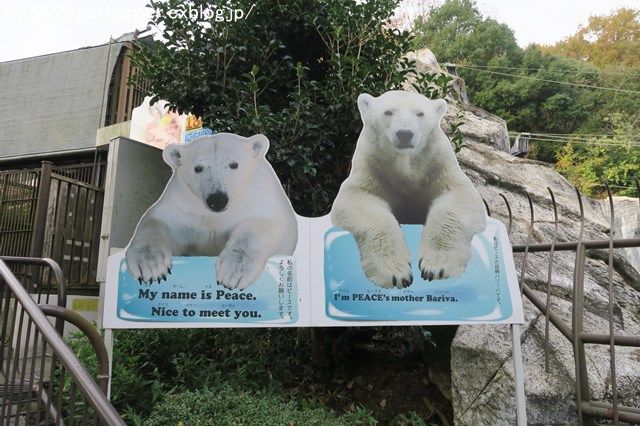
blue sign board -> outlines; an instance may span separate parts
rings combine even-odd
[[[301,236],[294,256],[273,256],[257,280],[244,290],[228,289],[217,283],[215,269],[216,257],[174,257],[172,270],[166,281],[141,284],[130,276],[125,264],[124,251],[110,256],[108,271],[103,325],[107,328],[235,327],[260,327],[374,325],[492,323],[523,323],[523,313],[519,289],[509,242],[503,224],[489,217],[485,231],[474,236],[472,244],[472,257],[465,272],[459,277],[428,281],[422,279],[417,268],[417,255],[422,225],[403,225],[402,229],[413,259],[413,283],[406,288],[381,288],[367,280],[362,269],[356,242],[347,231],[333,227],[328,217],[318,218],[297,217]]]

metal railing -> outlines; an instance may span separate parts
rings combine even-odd
[[[615,218],[613,200],[609,187],[606,183],[610,212],[610,230],[608,238],[599,240],[585,240],[585,215],[581,193],[576,189],[577,203],[580,213],[580,228],[577,241],[559,242],[559,227],[558,208],[553,191],[548,187],[553,209],[553,233],[550,243],[540,244],[532,243],[536,223],[532,198],[527,192],[530,211],[529,229],[525,244],[512,246],[514,253],[521,253],[520,285],[523,295],[545,316],[545,370],[549,371],[549,325],[551,324],[573,345],[576,380],[576,401],[579,425],[594,425],[596,419],[608,419],[617,425],[622,421],[640,425],[640,407],[629,407],[620,404],[617,380],[616,348],[620,346],[628,346],[640,348],[640,336],[629,335],[616,332],[615,326],[614,258],[614,249],[640,247],[640,238],[614,238],[614,230]],[[608,271],[605,286],[608,296],[608,333],[586,332],[585,327],[585,269],[587,254],[591,250],[605,250]],[[575,256],[571,297],[572,307],[570,324],[564,319],[552,302],[552,285],[554,278],[554,256],[559,252],[572,252]],[[596,401],[592,396],[587,365],[587,345],[607,345],[610,355],[609,376],[611,389],[609,395],[610,401]],[[527,283],[527,269],[529,265],[529,256],[533,253],[548,253],[548,266],[545,290],[545,297],[540,297]],[[500,194],[507,208],[510,234],[513,223],[512,210],[506,197]],[[636,184],[640,195],[640,182],[636,178]]]
[[[47,425],[121,425],[125,424],[106,397],[109,369],[107,352],[100,336],[96,329],[78,314],[65,308],[66,298],[61,271],[57,264],[49,259],[17,258],[0,258],[0,425],[40,424]],[[73,324],[88,337],[97,355],[97,384],[61,338],[65,322]],[[6,263],[17,265],[27,265],[31,268],[48,269],[48,274],[55,276],[58,293],[58,305],[40,304],[35,301],[48,301],[48,291],[37,285],[27,285],[37,293],[31,294],[24,285],[32,279],[25,279],[22,284]],[[55,327],[50,322],[47,316],[55,317]],[[29,276],[43,276],[43,271]]]

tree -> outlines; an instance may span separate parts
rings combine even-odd
[[[457,62],[465,57],[465,43],[469,36],[481,21],[481,16],[473,0],[448,0],[439,7],[432,7],[427,16],[423,15],[416,18],[414,25],[415,36],[414,45],[417,49],[428,47],[441,62]]]
[[[640,121],[635,114],[616,112],[606,117],[605,123],[609,136],[592,136],[588,138],[576,138],[573,142],[565,146],[559,154],[556,166],[557,170],[564,174],[586,194],[590,196],[600,196],[605,195],[605,189],[601,183],[606,180],[612,187],[612,191],[619,195],[638,195],[634,182],[634,177],[640,176]]]
[[[510,131],[567,135],[560,138],[542,138],[532,140],[533,158],[551,163],[558,163],[558,169],[583,187],[600,184],[599,179],[606,177],[620,186],[634,171],[633,163],[624,158],[634,158],[638,146],[632,143],[622,150],[621,142],[610,146],[593,145],[588,149],[581,143],[587,140],[594,142],[592,135],[611,134],[611,123],[619,121],[620,114],[630,119],[640,108],[640,68],[622,64],[636,64],[640,55],[637,49],[640,42],[639,19],[640,10],[622,9],[607,17],[592,17],[587,27],[581,28],[576,35],[550,48],[532,45],[523,50],[517,46],[513,32],[505,25],[483,17],[478,10],[474,0],[447,0],[439,7],[432,8],[427,16],[419,17],[415,23],[415,47],[429,47],[440,61],[457,62],[460,75],[465,81],[470,102],[505,119]],[[562,143],[570,135],[580,142],[567,146]],[[596,136],[595,142],[602,143]]]
[[[219,22],[205,11],[228,10],[218,2],[173,0],[161,1],[152,0],[149,5],[153,10],[152,23],[160,29],[163,39],[150,44],[139,43],[131,59],[139,71],[134,82],[147,82],[150,93],[168,101],[179,110],[202,116],[204,124],[217,131],[228,131],[246,136],[263,132],[272,142],[268,157],[276,170],[298,213],[311,216],[327,213],[340,184],[347,174],[350,160],[361,125],[356,105],[357,96],[364,90],[376,95],[393,88],[399,88],[413,64],[402,57],[410,50],[410,34],[385,26],[398,3],[394,0],[372,0],[365,2],[333,0],[300,0],[265,2],[238,0],[228,4],[230,8],[243,11],[243,18],[230,22]]]
[[[428,15],[419,16],[414,23],[414,45],[416,49],[427,47],[434,53],[440,62],[452,62],[462,64],[487,64],[492,58],[504,56],[515,62],[521,54],[513,32],[507,25],[499,23],[493,19],[483,17],[477,8],[475,0],[447,0],[439,7],[432,7]]]
[[[634,67],[640,65],[640,9],[621,8],[611,14],[604,16],[590,16],[587,26],[581,26],[574,35],[548,48],[549,51],[572,58],[587,61],[601,67],[616,64]]]

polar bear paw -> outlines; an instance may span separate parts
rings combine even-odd
[[[151,284],[155,281],[160,282],[167,279],[167,274],[171,274],[172,260],[172,253],[167,249],[149,244],[147,245],[135,245],[128,248],[125,255],[127,268],[132,277],[141,283],[147,283]]]
[[[216,262],[216,279],[218,284],[230,289],[245,289],[255,281],[263,270],[265,265],[250,258],[245,254],[235,250],[229,250],[220,254]]]
[[[410,286],[413,281],[413,277],[411,269],[410,256],[404,257],[391,254],[384,256],[362,256],[362,267],[367,278],[377,286],[385,288],[405,288]]]
[[[470,247],[450,249],[441,249],[428,246],[420,251],[419,269],[423,280],[430,281],[440,279],[446,279],[450,277],[456,277],[462,275],[465,271],[468,263],[471,258],[471,252]]]

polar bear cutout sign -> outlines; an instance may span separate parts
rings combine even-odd
[[[140,217],[135,209],[136,226],[125,249],[109,255],[105,304],[105,322],[110,328],[173,327],[334,326],[366,321],[381,325],[438,324],[523,321],[520,294],[506,229],[501,222],[487,217],[482,199],[458,164],[450,142],[439,126],[447,105],[443,100],[429,100],[415,93],[395,91],[376,97],[361,94],[358,103],[364,125],[356,145],[350,174],[342,184],[330,215],[311,218],[296,215],[276,174],[265,157],[270,143],[263,134],[250,137],[221,133],[166,147],[161,155],[173,172],[157,201]],[[132,175],[147,176],[150,169],[136,170],[139,153],[161,153],[125,139],[114,142],[122,156],[115,162],[125,170],[124,178],[109,177],[117,184],[107,205],[125,212],[138,192],[124,190],[132,182]],[[117,219],[117,225],[129,231],[129,220]],[[123,190],[123,197],[114,197],[119,188]]]
[[[359,96],[358,105],[364,126],[357,142],[350,174],[343,183],[332,207],[331,216],[334,225],[350,232],[356,241],[360,254],[362,267],[367,278],[380,287],[408,287],[413,281],[410,253],[399,224],[424,224],[418,255],[420,272],[424,280],[442,279],[462,275],[472,255],[471,242],[475,234],[484,230],[486,219],[483,201],[469,179],[460,168],[449,140],[439,126],[446,109],[446,103],[443,99],[431,100],[417,93],[398,91],[389,91],[376,98],[366,93]]]
[[[172,256],[218,256],[215,267],[217,283],[231,289],[248,287],[264,269],[266,261],[273,255],[292,255],[297,242],[297,224],[294,211],[274,171],[265,156],[269,146],[268,138],[260,134],[247,138],[233,134],[219,133],[199,138],[188,144],[171,144],[163,150],[163,160],[173,168],[173,173],[161,197],[142,217],[126,250],[126,265],[131,276],[141,282],[164,281],[171,272]]]

